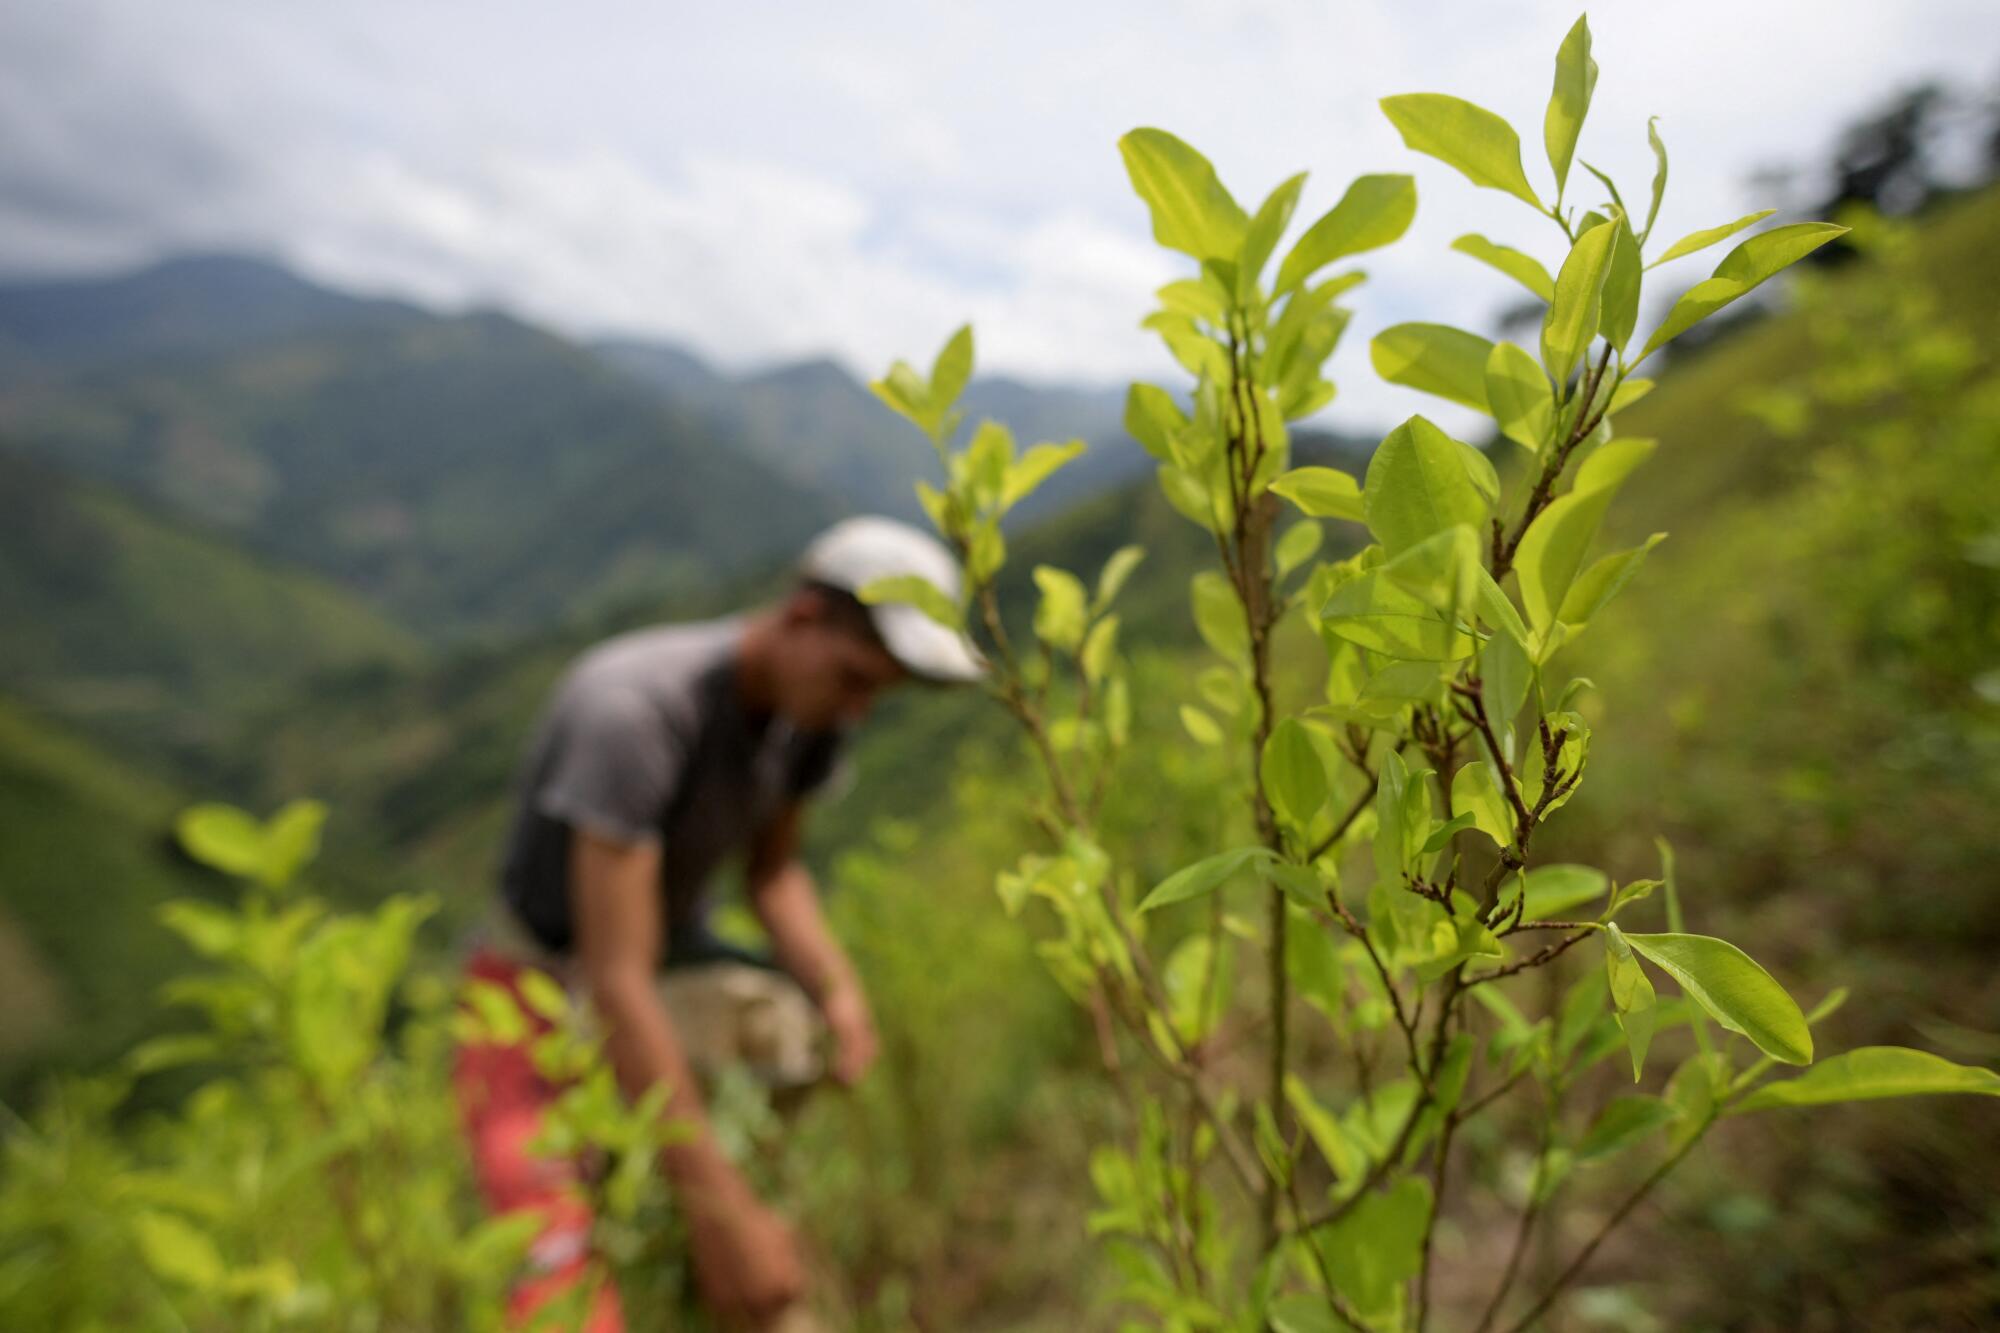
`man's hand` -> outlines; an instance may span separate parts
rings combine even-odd
[[[822,1004],[822,1013],[834,1042],[833,1074],[842,1085],[853,1086],[874,1063],[879,1053],[879,1041],[868,1004],[858,985],[848,984],[828,993]]]
[[[697,1281],[706,1304],[725,1320],[759,1326],[803,1297],[807,1279],[798,1243],[788,1223],[745,1191],[733,1191],[727,1202],[711,1200],[692,1209],[691,1247]]]
[[[826,926],[812,877],[797,855],[801,809],[794,803],[764,830],[753,849],[748,879],[752,905],[770,936],[778,961],[816,1000],[835,1044],[832,1073],[841,1084],[853,1085],[874,1062],[879,1052],[879,1042],[865,996],[849,960]]]

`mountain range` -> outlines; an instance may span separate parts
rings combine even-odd
[[[22,631],[0,646],[0,687],[99,734],[197,751],[216,717],[244,714],[326,672],[401,665],[473,640],[500,645],[781,566],[816,529],[847,513],[878,510],[917,518],[910,483],[928,459],[923,441],[840,366],[822,359],[732,376],[671,345],[628,341],[581,344],[492,311],[453,315],[335,291],[262,259],[193,255],[107,278],[0,287],[0,611]],[[1122,446],[1122,393],[981,379],[968,390],[969,416],[1005,419],[1027,441],[1082,437],[1098,445],[1037,497],[1029,519],[1129,481],[1149,465],[1142,450]]]

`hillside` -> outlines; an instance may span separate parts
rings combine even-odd
[[[101,479],[207,525],[257,550],[336,579],[426,636],[544,626],[602,601],[675,587],[794,546],[835,510],[759,465],[729,423],[666,403],[577,346],[497,314],[447,318],[352,299],[238,262],[232,266],[171,266],[130,280],[109,300],[103,284],[0,289],[0,319],[18,339],[34,333],[64,373],[0,378],[0,427],[17,446],[67,470]],[[298,298],[278,312],[253,299],[238,313],[229,295],[248,271]],[[204,304],[182,289],[213,278]]]
[[[611,340],[592,345],[598,354],[672,403],[692,404],[737,424],[746,447],[768,465],[805,487],[835,497],[852,509],[890,513],[917,522],[923,517],[911,491],[912,467],[924,462],[916,436],[889,414],[861,381],[832,360],[809,360],[735,377],[720,373],[676,346],[635,340]],[[1029,385],[1002,377],[981,377],[969,384],[962,400],[968,432],[983,418],[1007,423],[1023,446],[1039,441],[1081,438],[1095,447],[1023,505],[1022,518],[1028,521],[1060,512],[1080,500],[1126,484],[1148,471],[1145,457],[1123,432],[1123,390]]]
[[[1868,237],[1867,257],[1796,291],[1794,310],[1675,365],[1655,396],[1620,418],[1620,432],[1659,437],[1659,454],[1613,507],[1615,545],[1669,531],[1629,590],[1571,651],[1570,668],[1598,682],[1583,707],[1597,730],[1588,778],[1551,854],[1577,853],[1626,877],[1654,873],[1653,832],[1673,840],[1693,928],[1744,940],[1804,998],[1851,985],[1857,998],[1826,1024],[1833,1048],[1906,1042],[1979,1064],[2000,1061],[2000,991],[1991,962],[2000,944],[2000,879],[1994,874],[1992,810],[2000,803],[2000,509],[2000,261],[2000,192],[1989,190],[1916,224]],[[1677,1305],[1687,1326],[1715,1323],[1752,1298],[1786,1326],[1974,1327],[1993,1310],[1992,1254],[1964,1244],[2000,1187],[1990,1160],[1961,1148],[1991,1133],[1985,1116],[1942,1098],[1910,1107],[1857,1107],[1824,1122],[1784,1119],[1730,1136],[1727,1153],[1690,1185],[1719,1199],[1770,1197],[1743,1237],[1727,1242],[1694,1224],[1693,1201],[1656,1232],[1675,1249],[1663,1262],[1712,1274]]]
[[[0,838],[0,1061],[0,1087],[9,1090],[23,1072],[49,1066],[90,1067],[163,1020],[152,992],[183,960],[153,920],[154,906],[171,897],[203,891],[206,878],[171,853],[168,829],[185,796],[5,699],[0,700],[0,810],[6,811],[6,834]]]
[[[334,673],[393,672],[413,667],[421,654],[414,638],[344,589],[307,572],[254,557],[194,526],[168,519],[99,485],[76,481],[40,464],[0,452],[0,622],[18,629],[0,637],[0,688],[114,742],[124,751],[165,751],[213,766],[213,748],[228,736],[232,721],[298,697],[315,678]]]
[[[400,302],[357,299],[318,287],[273,264],[232,255],[191,255],[168,260],[138,272],[104,278],[17,284],[0,289],[0,384],[152,359],[177,359],[248,350],[269,342],[332,329],[388,331],[423,319],[415,308]]]

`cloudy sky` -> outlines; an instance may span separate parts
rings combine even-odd
[[[1363,347],[1374,329],[1410,317],[1488,326],[1508,283],[1446,247],[1471,229],[1555,258],[1551,224],[1403,148],[1375,105],[1395,91],[1451,91],[1504,114],[1521,130],[1531,180],[1548,182],[1539,133],[1554,49],[1576,14],[1576,0],[1318,0],[934,3],[516,3],[490,0],[0,0],[0,274],[104,272],[174,250],[240,248],[280,256],[323,280],[452,307],[494,303],[576,335],[658,334],[733,369],[821,353],[871,373],[895,355],[926,355],[959,320],[977,322],[983,367],[1052,382],[1172,373],[1137,319],[1181,261],[1154,248],[1114,146],[1132,125],[1166,126],[1207,152],[1248,207],[1290,172],[1311,170],[1300,223],[1328,207],[1354,174],[1395,169],[1417,175],[1419,220],[1402,244],[1369,258],[1355,327],[1333,366],[1344,391],[1327,424],[1371,428],[1431,401],[1369,381]],[[1991,89],[2000,79],[2000,4],[1992,0],[1615,0],[1592,11],[1601,78],[1580,153],[1642,197],[1651,171],[1644,122],[1657,114],[1674,163],[1661,237],[1735,217],[1757,203],[1745,186],[1757,168],[1820,159],[1842,120],[1924,75]],[[1707,275],[1697,258],[1660,272],[1661,295]]]

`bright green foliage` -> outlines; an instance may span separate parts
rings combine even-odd
[[[1225,882],[1247,868],[1271,860],[1271,853],[1260,847],[1240,847],[1213,855],[1182,869],[1155,886],[1139,905],[1140,912],[1200,897],[1212,892]]]
[[[1554,296],[1554,280],[1539,260],[1517,249],[1497,244],[1478,234],[1467,234],[1455,239],[1451,248],[1481,261],[1512,278],[1526,288],[1530,294],[1545,302],[1552,301]]]
[[[1497,846],[1506,847],[1514,841],[1514,835],[1511,809],[1489,762],[1478,760],[1461,767],[1452,782],[1452,807],[1471,816],[1472,826],[1492,839]]]
[[[1363,492],[1363,505],[1367,524],[1389,554],[1396,555],[1445,530],[1461,524],[1481,526],[1489,508],[1473,479],[1463,447],[1420,415],[1409,420],[1388,435],[1371,459]]]
[[[1590,53],[1591,37],[1586,17],[1580,17],[1557,52],[1554,88],[1545,117],[1545,139],[1549,160],[1557,181],[1559,196],[1565,186],[1571,161],[1598,77],[1598,68]]]
[[[1696,934],[1625,935],[1632,949],[1667,972],[1724,1027],[1747,1036],[1766,1054],[1785,1063],[1810,1064],[1814,1045],[1801,1011],[1774,979],[1745,954],[1730,943]]]
[[[865,603],[898,602],[913,605],[933,620],[947,628],[960,629],[963,618],[959,609],[939,588],[918,576],[894,576],[873,581],[859,590],[857,596]]]
[[[1652,441],[1626,440],[1604,445],[1579,472],[1574,490],[1552,502],[1528,528],[1520,544],[1517,566],[1526,617],[1536,630],[1546,634],[1553,625],[1607,509],[1626,476],[1652,452]]]
[[[1546,211],[1522,171],[1519,136],[1502,118],[1465,100],[1443,94],[1407,94],[1382,99],[1382,108],[1409,147],[1448,163],[1477,185],[1508,192],[1540,211]]]
[[[1666,189],[1669,175],[1669,163],[1667,151],[1657,129],[1658,117],[1648,120],[1648,142],[1655,156],[1656,167],[1651,189],[1651,201],[1644,230],[1640,237],[1642,244],[1649,239]]]
[[[184,811],[176,823],[180,841],[196,859],[238,877],[253,879],[272,889],[289,883],[317,851],[321,828],[327,815],[324,805],[304,800],[287,805],[267,824],[261,824],[236,808],[213,804],[196,805]]]
[[[1542,363],[1557,384],[1567,383],[1584,351],[1598,332],[1602,311],[1602,295],[1617,236],[1622,226],[1622,213],[1584,232],[1570,251],[1557,276],[1553,296],[1542,327]]]
[[[1603,872],[1588,866],[1555,863],[1537,866],[1525,873],[1526,897],[1524,919],[1529,921],[1562,918],[1577,908],[1604,895],[1608,887],[1608,879]]]
[[[35,1119],[7,1137],[0,1205],[0,1299],[21,1327],[155,1329],[502,1329],[506,1299],[538,1222],[531,1216],[484,1219],[466,1177],[448,1074],[453,1040],[479,1033],[524,1036],[527,1022],[506,993],[472,993],[463,1012],[436,978],[405,978],[418,927],[435,909],[430,901],[393,895],[371,913],[341,914],[304,892],[297,878],[313,857],[324,808],[300,801],[265,822],[223,805],[194,806],[179,821],[187,852],[243,881],[236,905],[189,899],[163,904],[159,916],[207,965],[167,986],[166,999],[200,1015],[199,1027],[141,1044],[116,1071],[58,1088]],[[674,1130],[660,1115],[661,1096],[629,1107],[553,985],[529,993],[556,1028],[535,1042],[535,1060],[552,1077],[577,1080],[549,1118],[550,1151],[600,1153],[609,1166],[598,1203],[609,1229],[632,1223],[654,1189],[653,1157]],[[115,1133],[111,1118],[138,1080],[167,1069],[197,1079],[189,1092],[129,1134]],[[392,1029],[392,1001],[407,1011]]]
[[[1261,768],[1262,782],[1278,812],[1296,827],[1307,827],[1327,799],[1328,789],[1326,770],[1305,726],[1296,720],[1287,718],[1278,723],[1264,747]]]
[[[1646,267],[1651,268],[1696,252],[1731,236],[1773,215],[1777,210],[1765,209],[1753,212],[1726,224],[1711,228],[1699,229],[1671,245]]]
[[[1218,566],[1188,580],[1188,614],[1210,655],[1167,705],[1203,762],[1222,765],[1213,837],[1162,862],[1144,839],[1110,837],[1099,816],[1125,677],[1114,653],[1080,651],[1111,599],[1041,566],[1036,659],[1010,648],[997,612],[982,617],[1000,670],[993,689],[1039,760],[1047,781],[1031,803],[1049,843],[999,882],[1010,913],[1037,899],[1051,909],[1042,952],[1066,993],[1091,1006],[1130,1115],[1118,1146],[1100,1149],[1091,1168],[1125,1301],[1163,1328],[1423,1330],[1433,1314],[1436,1219],[1523,1159],[1532,1164],[1520,1244],[1566,1191],[1635,1162],[1647,1189],[1729,1109],[1750,1102],[1773,1062],[1810,1063],[1814,1035],[1782,985],[1730,942],[1685,932],[1673,868],[1617,886],[1597,867],[1546,861],[1544,825],[1565,815],[1620,712],[1597,708],[1564,653],[1633,583],[1660,537],[1602,552],[1599,531],[1654,442],[1620,435],[1613,420],[1651,390],[1625,357],[1645,301],[1646,244],[1667,180],[1665,148],[1648,126],[1658,165],[1643,231],[1606,175],[1585,167],[1610,198],[1582,212],[1563,203],[1597,75],[1582,21],[1562,44],[1544,131],[1558,205],[1546,208],[1524,174],[1516,131],[1490,112],[1440,93],[1389,97],[1382,106],[1409,146],[1532,205],[1565,243],[1554,278],[1537,257],[1474,233],[1453,247],[1507,273],[1544,302],[1540,356],[1441,324],[1403,322],[1373,339],[1369,358],[1381,378],[1481,412],[1527,453],[1521,476],[1415,415],[1382,439],[1360,484],[1332,467],[1291,467],[1289,424],[1333,397],[1324,368],[1348,322],[1335,301],[1359,276],[1315,277],[1324,264],[1401,235],[1415,202],[1407,177],[1366,176],[1284,252],[1302,180],[1283,180],[1248,217],[1195,149],[1157,130],[1133,131],[1120,147],[1159,241],[1194,260],[1145,319],[1192,383],[1131,388],[1127,427],[1157,464],[1162,497],[1215,547]],[[1843,230],[1802,223],[1746,239],[1648,340],[1648,353]],[[1534,1325],[1582,1266],[1515,1303],[1516,1253],[1485,1322],[1518,1333]],[[1586,1105],[1603,1086],[1590,1072],[1614,1058],[1663,1090]],[[947,451],[940,525],[950,539],[970,468]],[[1531,972],[1588,963],[1552,1006]],[[1519,1086],[1525,1115],[1460,1130]],[[968,598],[991,609],[993,568],[980,568]],[[1626,930],[1664,907],[1669,931]],[[1908,1091],[1970,1077],[1906,1078]],[[1682,992],[1660,997],[1656,969]]]
[[[1158,129],[1142,129],[1129,132],[1118,144],[1133,186],[1151,210],[1155,238],[1159,243],[1200,260],[1233,261],[1249,227],[1249,219],[1221,183],[1212,166],[1179,138]]]
[[[2000,1075],[1991,1070],[1958,1065],[1926,1052],[1896,1047],[1865,1047],[1833,1056],[1813,1066],[1808,1072],[1788,1081],[1769,1083],[1731,1106],[1731,1114],[1777,1107],[1804,1106],[1905,1096],[1965,1093],[2000,1097]]]
[[[1360,176],[1350,185],[1340,201],[1299,237],[1279,268],[1272,291],[1280,296],[1297,288],[1326,265],[1349,256],[1385,246],[1400,238],[1414,218],[1417,200],[1413,177],[1405,175]],[[1246,257],[1245,271],[1257,271],[1269,252]]]
[[[1494,345],[1480,336],[1442,324],[1404,323],[1384,330],[1371,341],[1371,359],[1376,372],[1386,380],[1440,396],[1480,411],[1488,411],[1485,380],[1487,363]]]
[[[1502,433],[1531,452],[1538,452],[1549,444],[1556,420],[1555,402],[1547,375],[1533,357],[1515,344],[1504,342],[1493,345],[1485,369],[1486,402]]]
[[[1305,515],[1365,521],[1365,509],[1360,488],[1350,473],[1327,467],[1304,467],[1287,472],[1271,483],[1272,491],[1293,502]]]
[[[1847,232],[1845,227],[1824,223],[1801,223],[1775,229],[1743,242],[1728,254],[1708,279],[1683,293],[1659,328],[1649,338],[1639,360],[1643,360],[1679,334],[1751,291],[1786,267]]]
[[[1039,565],[1032,573],[1042,597],[1035,616],[1035,634],[1052,647],[1074,654],[1081,646],[1089,619],[1085,591],[1081,581],[1067,571]]]

